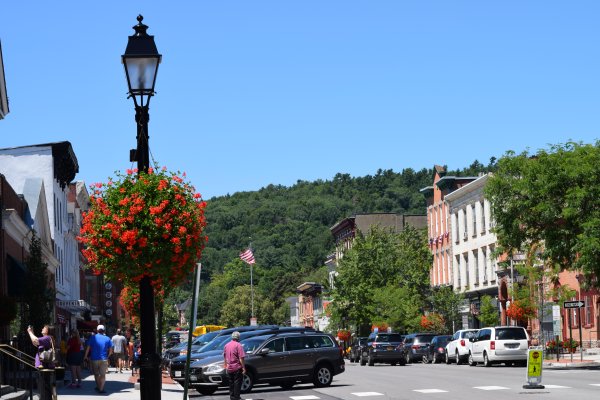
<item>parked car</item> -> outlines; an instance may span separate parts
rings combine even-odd
[[[367,341],[367,337],[358,337],[353,340],[353,341],[351,345],[349,357],[349,359],[351,363],[358,362],[360,359],[360,355],[364,346],[365,346]]]
[[[417,361],[422,361],[423,355],[426,354],[429,345],[432,339],[438,335],[431,333],[413,333],[406,336],[402,344],[403,352],[404,350],[405,363],[409,363]]]
[[[194,362],[209,357],[222,355],[223,350],[226,344],[232,340],[230,334],[218,336],[212,341],[190,355],[190,362]],[[275,328],[245,331],[240,333],[240,340],[256,336],[268,334],[274,334],[280,332],[295,332],[316,331],[312,328],[308,327],[283,327],[275,326]],[[187,354],[173,358],[168,366],[169,374],[172,379],[184,379],[185,377],[184,373],[187,360]]]
[[[446,346],[445,359],[446,364],[449,364],[453,361],[459,365],[468,360],[470,345],[469,339],[476,336],[478,331],[477,329],[468,329],[464,330],[459,330],[454,333],[451,340]]]
[[[249,393],[255,384],[264,383],[271,385],[277,385],[289,389],[299,382],[311,382],[317,387],[330,386],[334,376],[345,371],[345,364],[343,356],[343,351],[332,336],[318,331],[307,331],[305,332],[279,333],[257,336],[240,341],[245,350],[246,355],[245,360],[246,373],[243,378],[241,393]],[[223,355],[204,359],[193,363],[190,368],[190,385],[204,395],[211,395],[220,387],[228,387],[227,373],[223,366]]]
[[[439,336],[435,336],[428,347],[426,353],[422,359],[423,363],[436,363],[441,362],[445,360],[445,356],[446,346],[453,336],[447,335],[441,335]]]
[[[480,329],[476,337],[470,338],[471,346],[469,354],[469,365],[474,366],[478,363],[483,363],[484,366],[488,367],[495,363],[504,363],[508,365],[526,365],[529,342],[529,338],[526,331],[523,327],[513,326],[499,326]]]
[[[191,352],[194,353],[201,349],[204,346],[216,338],[223,335],[229,335],[235,331],[243,332],[248,331],[253,331],[263,329],[271,329],[277,327],[277,325],[258,325],[254,326],[241,326],[214,331],[212,331],[197,337],[192,341],[192,347]],[[166,350],[163,354],[163,365],[167,368],[169,368],[171,362],[174,358],[187,354],[187,343],[183,343]]]
[[[395,365],[399,363],[404,366],[405,360],[403,349],[399,346],[402,342],[404,338],[400,333],[374,332],[369,335],[360,355],[360,365],[363,366],[367,364],[372,367],[375,363],[390,363],[391,365]]]

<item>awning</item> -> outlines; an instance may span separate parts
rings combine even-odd
[[[82,300],[56,300],[56,306],[62,308],[71,312],[82,312],[87,310],[91,310],[90,305],[86,301]]]

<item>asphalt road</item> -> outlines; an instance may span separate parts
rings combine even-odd
[[[364,399],[368,400],[401,399],[441,399],[445,400],[478,398],[491,399],[514,399],[519,397],[528,399],[541,396],[545,399],[563,399],[567,396],[583,400],[600,398],[600,369],[544,370],[542,383],[547,388],[536,390],[526,390],[522,388],[526,381],[526,367],[507,367],[500,365],[487,368],[480,366],[433,364],[410,364],[406,366],[390,366],[382,363],[371,367],[346,362],[346,372],[335,377],[330,388],[316,389],[310,384],[297,385],[291,391],[275,387],[255,387],[252,392],[241,396],[246,400],[305,400]],[[225,400],[229,398],[227,390],[220,390],[211,396],[190,396],[197,399]]]

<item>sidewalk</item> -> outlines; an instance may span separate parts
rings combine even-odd
[[[600,350],[594,348],[593,351],[583,352],[583,360],[581,360],[581,354],[577,352],[573,354],[573,359],[571,362],[571,354],[561,354],[559,360],[556,359],[556,355],[553,355],[554,359],[548,359],[544,360],[543,367],[547,369],[564,369],[581,368],[600,367]]]
[[[135,383],[140,375],[132,376],[130,371],[123,371],[123,373],[115,373],[115,368],[110,368],[110,372],[106,375],[105,394],[100,394],[95,391],[95,383],[94,378],[87,369],[83,371],[83,380],[81,388],[70,388],[61,382],[57,382],[57,393],[59,399],[72,400],[77,400],[93,398],[98,399],[104,398],[118,400],[140,400],[140,391],[135,388]],[[161,395],[161,400],[181,400],[183,397],[183,388],[179,385],[175,383],[164,383],[167,382],[173,382],[169,379],[163,379]],[[70,372],[67,372],[66,378],[70,380]]]

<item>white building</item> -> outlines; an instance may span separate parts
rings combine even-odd
[[[497,260],[493,255],[496,244],[496,235],[490,230],[493,226],[490,210],[490,204],[484,196],[484,188],[489,176],[487,174],[445,196],[449,209],[452,244],[452,266],[453,286],[456,292],[464,293],[468,302],[463,309],[463,327],[468,328],[479,328],[479,322],[476,317],[479,312],[480,300],[483,295],[490,295],[493,299],[497,298],[498,291],[497,274]]]
[[[45,201],[48,211],[48,221],[50,228],[50,234],[54,244],[54,254],[58,262],[55,277],[57,302],[79,300],[80,286],[79,278],[80,260],[71,256],[73,250],[78,248],[78,244],[69,228],[68,207],[69,184],[74,178],[78,170],[78,161],[69,142],[61,142],[33,145],[20,147],[0,149],[0,173],[4,174],[6,178],[17,193],[22,193],[31,199],[35,194],[32,184],[32,178],[39,178],[43,184],[43,189],[45,193]],[[56,313],[62,312],[58,308]]]

